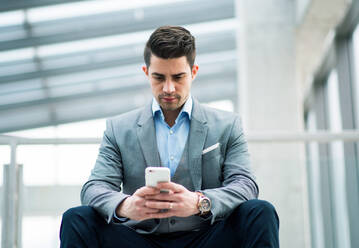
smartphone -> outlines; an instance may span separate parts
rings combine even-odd
[[[146,186],[155,187],[156,187],[158,182],[170,182],[170,172],[169,168],[165,167],[147,167],[145,171],[145,176]],[[167,190],[161,190],[161,192],[166,193],[170,192]]]

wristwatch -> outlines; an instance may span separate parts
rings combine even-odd
[[[205,215],[209,213],[211,209],[211,202],[209,198],[204,195],[204,194],[200,192],[196,192],[198,196],[198,201],[197,205],[198,209],[200,212],[199,214],[200,216]]]

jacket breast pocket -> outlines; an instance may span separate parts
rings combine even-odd
[[[202,158],[205,162],[206,161],[214,159],[218,159],[221,155],[220,148],[221,148],[220,143],[218,143],[214,145],[207,148],[203,150]]]
[[[215,149],[217,150],[214,150],[202,155],[202,160],[205,161],[209,161],[214,159],[218,159],[221,155],[219,149]]]

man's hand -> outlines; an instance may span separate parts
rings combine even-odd
[[[166,218],[174,216],[183,217],[187,217],[199,213],[197,205],[198,201],[198,195],[194,192],[187,190],[184,186],[171,182],[167,183],[158,183],[157,188],[160,189],[165,189],[169,190],[169,193],[162,193],[153,195],[149,195],[145,197],[146,201],[145,203],[146,207],[153,209],[168,209],[168,211],[161,215],[155,214],[156,218]]]
[[[145,202],[146,202],[145,196],[153,196],[160,193],[159,189],[150,187],[141,187],[131,196],[127,198],[120,204],[116,210],[116,212],[117,216],[126,217],[133,220],[143,220],[153,218],[150,214],[158,213],[158,209],[152,209],[145,206]]]
[[[133,220],[142,220],[154,218],[168,218],[173,216],[184,217],[190,216],[199,213],[197,206],[198,196],[196,193],[189,191],[181,185],[170,182],[168,183],[159,183],[157,188],[147,187],[143,187],[139,189],[131,196],[125,199],[119,206],[115,213],[119,216],[126,217]],[[160,193],[160,189],[165,189],[169,190],[169,193]],[[165,209],[167,211],[160,211]]]

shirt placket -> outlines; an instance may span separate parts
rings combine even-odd
[[[174,169],[175,167],[175,135],[174,126],[168,130],[168,154],[170,169],[171,172],[171,176],[173,176],[175,171]]]

